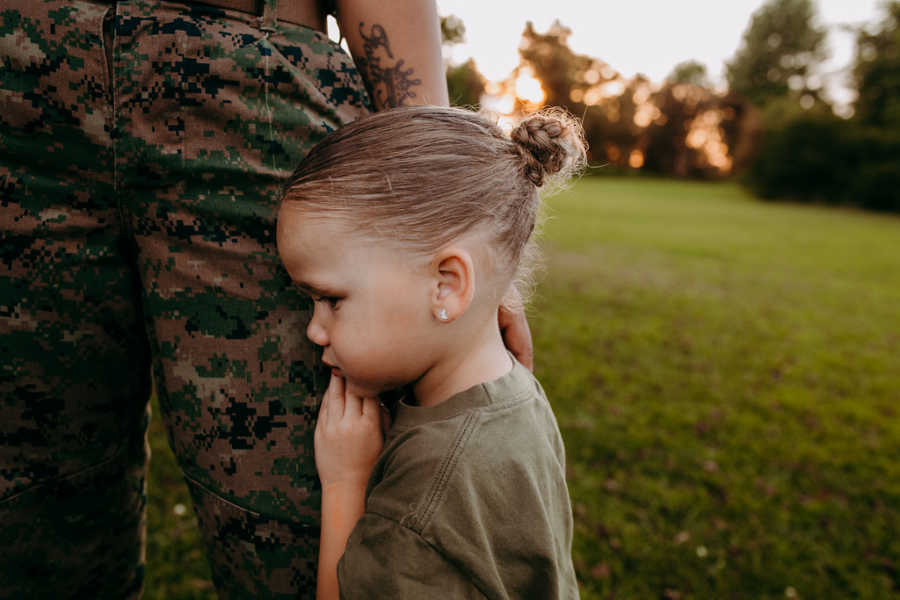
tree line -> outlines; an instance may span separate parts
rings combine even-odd
[[[640,75],[627,79],[601,59],[575,53],[568,45],[569,29],[557,22],[547,32],[537,32],[529,22],[522,33],[519,67],[502,86],[509,92],[523,73],[534,74],[546,96],[540,104],[561,106],[582,117],[593,165],[604,165],[595,172],[612,173],[636,169],[674,177],[714,178],[737,177],[763,198],[854,205],[876,210],[900,212],[900,0],[884,2],[877,25],[855,27],[855,54],[849,75],[856,96],[849,114],[838,115],[826,96],[821,67],[827,57],[825,28],[819,24],[814,0],[769,0],[753,14],[735,54],[726,64],[727,91],[714,90],[703,65],[693,60],[678,64],[660,85]],[[459,105],[478,105],[487,84],[472,61],[447,67],[451,101]],[[464,25],[450,16],[442,21],[445,43],[463,40]],[[516,110],[539,108],[518,97]]]

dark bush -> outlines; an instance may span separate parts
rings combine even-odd
[[[845,147],[842,127],[847,126],[834,117],[801,116],[783,126],[779,131],[768,128],[764,135],[760,153],[747,174],[748,183],[757,194],[765,198],[789,198],[797,201],[840,202],[848,183],[846,172],[854,168],[852,156],[841,156]]]
[[[881,211],[900,212],[900,163],[895,160],[890,162],[882,162],[863,166],[857,176],[857,181],[854,187],[851,202],[867,209]]]
[[[753,191],[763,198],[834,204],[850,204],[873,210],[900,211],[900,132],[865,128],[854,121],[845,120],[829,114],[799,114],[775,127],[770,126],[765,133],[760,152],[746,174],[746,181]]]

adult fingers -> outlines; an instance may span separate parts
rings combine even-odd
[[[504,307],[500,307],[498,314],[498,322],[504,342],[508,350],[515,356],[516,360],[532,371],[534,364],[533,345],[529,326],[524,312],[520,311],[514,312]]]

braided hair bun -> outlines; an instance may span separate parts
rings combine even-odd
[[[542,187],[547,176],[556,176],[555,179],[566,179],[576,171],[583,167],[586,161],[586,146],[581,125],[573,116],[561,109],[550,109],[527,116],[511,133],[511,137],[522,159],[524,175],[535,187]]]

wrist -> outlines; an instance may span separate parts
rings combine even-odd
[[[345,477],[337,480],[322,480],[321,483],[323,496],[326,494],[332,495],[339,494],[352,493],[362,491],[364,494],[368,482],[368,478],[358,477]]]
[[[347,545],[350,534],[365,511],[365,491],[367,482],[363,480],[343,478],[339,480],[322,482],[321,524],[317,589],[317,598],[338,598],[340,593],[337,577],[337,565]]]

